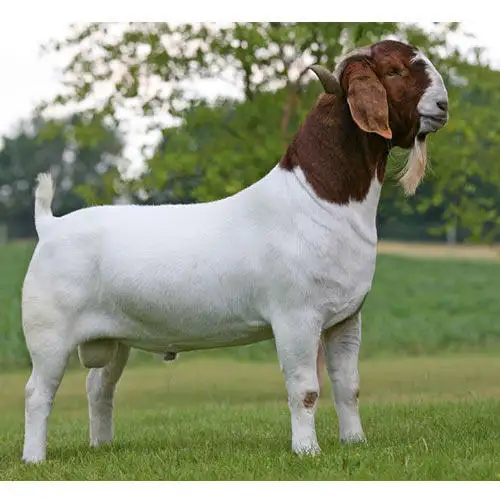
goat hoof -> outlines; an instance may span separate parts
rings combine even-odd
[[[40,463],[45,461],[45,457],[44,456],[40,456],[26,457],[23,456],[22,458],[22,462],[25,464],[29,465],[30,464],[35,464]]]
[[[356,434],[351,434],[340,438],[340,443],[343,444],[366,444],[367,442],[366,438],[365,438],[364,434],[354,433]]]
[[[292,451],[300,457],[305,456],[316,456],[321,453],[321,449],[317,443],[308,443],[310,444],[302,443],[292,445]]]

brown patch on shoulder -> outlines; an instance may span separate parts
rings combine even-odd
[[[300,127],[280,162],[281,167],[290,171],[297,167],[302,169],[307,180],[320,198],[336,204],[347,204],[350,200],[363,201],[367,194],[375,174],[381,183],[383,181],[386,161],[388,153],[388,142],[379,136],[362,132],[353,121],[345,97],[327,94],[322,94],[310,113]]]

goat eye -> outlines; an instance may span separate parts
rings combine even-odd
[[[392,68],[394,69],[390,69],[387,73],[386,76],[391,77],[397,76],[401,76],[401,71],[395,68]]]

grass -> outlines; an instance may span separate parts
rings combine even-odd
[[[48,462],[36,465],[25,465],[20,462],[23,434],[23,390],[28,372],[0,374],[0,480],[340,480],[496,480],[500,478],[500,465],[496,459],[500,454],[500,383],[500,357],[485,354],[381,360],[366,360],[361,363],[361,414],[369,442],[365,445],[343,446],[338,444],[337,422],[327,386],[323,392],[317,414],[317,433],[323,452],[320,457],[299,459],[291,453],[289,417],[283,381],[277,363],[248,363],[228,360],[182,359],[165,365],[135,366],[126,371],[118,389],[116,405],[116,439],[112,445],[90,450],[87,444],[88,421],[84,389],[84,370],[74,370],[66,374],[57,397],[49,429]]]
[[[21,287],[34,247],[34,243],[16,243],[5,245],[0,245],[0,370],[14,366],[28,363],[28,354],[24,343],[24,339],[21,328]]]
[[[369,444],[343,447],[338,444],[337,422],[327,387],[321,398],[317,415],[318,438],[324,453],[320,457],[299,459],[290,452],[290,424],[285,392],[272,341],[238,348],[181,354],[179,361],[163,365],[158,357],[137,354],[119,386],[116,407],[116,439],[113,445],[93,450],[87,446],[88,421],[84,389],[85,370],[68,370],[59,392],[49,427],[48,462],[35,466],[20,463],[23,435],[24,390],[29,362],[20,323],[20,289],[34,246],[29,242],[0,246],[0,451],[0,480],[123,480],[197,480],[201,479],[322,480],[500,480],[500,467],[496,459],[500,454],[500,383],[500,328],[498,324],[498,303],[499,261],[482,254],[475,259],[472,249],[454,254],[451,260],[442,260],[444,249],[427,253],[426,247],[412,247],[405,256],[380,254],[373,287],[363,309],[363,342],[361,352],[361,413]],[[391,246],[389,253],[399,251]]]
[[[426,355],[447,352],[464,352],[494,350],[500,351],[500,328],[498,324],[498,310],[499,306],[497,284],[500,280],[500,262],[484,260],[428,258],[420,259],[390,255],[379,255],[374,283],[363,310],[363,343],[361,353],[362,358],[397,355]],[[20,294],[22,283],[33,249],[33,243],[28,242],[0,246],[0,371],[29,364],[20,322]],[[189,355],[195,358],[224,358],[228,359],[270,361],[275,360],[275,351],[272,341],[244,347],[224,349]],[[425,254],[427,246],[409,244],[408,248]],[[150,359],[150,355],[136,355],[135,359]],[[470,247],[466,254],[473,255]]]

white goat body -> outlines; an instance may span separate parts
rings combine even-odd
[[[338,68],[337,77],[315,65],[314,69],[328,93],[321,96],[277,166],[261,180],[233,196],[216,202],[187,205],[92,207],[56,219],[50,210],[54,189],[50,176],[41,175],[36,193],[35,219],[39,240],[25,279],[22,300],[23,329],[34,367],[26,388],[24,460],[34,462],[45,459],[47,420],[69,356],[77,347],[83,364],[92,368],[87,378],[91,445],[113,440],[113,399],[116,385],[124,369],[131,347],[162,353],[170,360],[180,351],[246,344],[274,337],[287,388],[291,417],[293,451],[312,455],[319,451],[313,420],[320,388],[316,370],[320,341],[325,348],[325,359],[333,389],[341,440],[353,442],[364,440],[358,408],[359,376],[357,366],[361,334],[360,307],[371,286],[375,268],[377,237],[375,219],[388,150],[387,139],[402,147],[415,147],[403,184],[408,192],[414,192],[425,170],[423,141],[427,134],[439,130],[447,121],[447,93],[437,69],[413,48],[396,41],[384,41],[363,50]]]
[[[58,325],[59,335],[50,334],[54,341],[78,345],[95,339],[115,339],[134,347],[157,352],[173,352],[250,343],[272,337],[271,325],[277,318],[302,315],[317,322],[321,331],[356,312],[370,287],[374,271],[376,247],[375,210],[381,186],[375,181],[369,196],[363,203],[354,202],[347,206],[332,205],[317,198],[296,175],[277,167],[259,182],[231,197],[216,202],[188,205],[91,207],[57,218],[44,208],[51,202],[37,195],[37,225],[41,228],[40,241],[29,269],[24,291],[25,328],[30,329],[30,322],[48,316]],[[30,346],[46,340],[42,331],[29,339]],[[296,335],[297,329],[292,329],[288,335]]]
[[[115,386],[125,365],[130,347],[169,354],[190,350],[251,343],[274,336],[290,397],[291,409],[299,405],[299,415],[292,411],[293,450],[299,453],[319,452],[313,423],[314,413],[307,405],[314,405],[319,392],[315,366],[322,331],[357,312],[371,284],[375,266],[376,246],[375,214],[381,186],[375,179],[365,200],[344,205],[329,204],[316,196],[299,170],[290,172],[276,166],[265,178],[230,198],[210,203],[181,206],[118,206],[86,208],[57,219],[50,213],[51,179],[43,176],[37,192],[36,223],[41,238],[30,264],[23,289],[23,325],[32,359],[42,377],[32,375],[27,385],[26,435],[23,457],[27,462],[45,459],[47,419],[53,396],[60,382],[69,353],[78,346],[81,362],[92,369],[87,379],[90,419],[90,441],[94,445],[113,440],[112,403]],[[342,436],[356,441],[363,438],[357,410],[342,417]],[[357,360],[358,333],[351,352]],[[351,382],[349,392],[357,391],[357,381]],[[355,367],[349,370],[349,377],[358,374]]]

